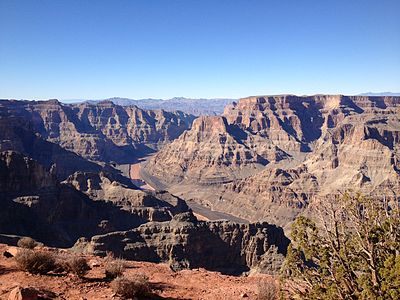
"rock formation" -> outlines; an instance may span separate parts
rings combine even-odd
[[[205,117],[204,116],[196,119],[193,123],[192,129],[183,133],[176,142],[166,146],[162,151],[158,152],[148,164],[146,169],[151,170],[151,174],[156,177],[162,178],[166,182],[179,182],[185,179],[189,181],[214,184],[218,184],[228,182],[236,178],[244,177],[254,173],[265,165],[268,162],[243,143],[242,139],[246,137],[246,133],[236,126],[232,126],[228,125],[226,118],[221,116]]]
[[[170,220],[173,215],[179,213],[189,211],[189,207],[187,206],[186,202],[179,198],[164,191],[156,192],[139,190],[123,184],[111,174],[103,172],[97,173],[77,172],[67,178],[63,183],[71,186],[89,196],[92,200],[109,202],[118,207],[142,218],[149,221],[165,221]]]
[[[67,247],[78,239],[84,238],[93,240],[88,247],[101,256],[109,250],[124,258],[151,261],[170,261],[173,269],[203,267],[230,273],[247,271],[278,272],[289,241],[284,235],[282,229],[265,223],[257,224],[241,224],[224,221],[212,222],[198,222],[182,199],[164,191],[146,192],[138,189],[113,166],[111,162],[121,163],[130,161],[130,154],[136,154],[147,147],[158,147],[174,139],[190,126],[188,120],[194,118],[179,112],[173,114],[162,112],[145,111],[132,107],[121,107],[108,102],[98,104],[62,105],[56,100],[43,102],[0,101],[0,196],[0,230],[3,239],[15,241],[16,236],[30,236],[50,246]],[[204,167],[210,171],[188,174],[204,184],[227,183],[250,176],[261,169],[269,162],[244,143],[248,134],[236,124],[228,124],[225,117],[201,117],[194,122],[193,130],[182,134],[182,141],[193,141],[172,155],[185,171],[175,177],[187,176],[186,171]],[[171,170],[176,166],[176,162],[170,161]],[[195,158],[185,155],[196,152]],[[168,161],[168,154],[160,159]],[[167,166],[165,177],[169,176]]]
[[[374,196],[396,198],[400,197],[400,118],[400,97],[382,97],[327,95],[303,96],[281,95],[243,98],[237,103],[227,106],[218,124],[210,117],[199,118],[194,127],[157,153],[148,163],[144,172],[155,182],[159,181],[166,189],[184,198],[206,203],[211,207],[254,221],[265,220],[285,225],[314,202],[317,203],[327,197],[338,195],[346,191],[360,192]],[[226,168],[223,174],[227,180],[211,181],[208,176]],[[168,178],[162,171],[168,170]],[[247,172],[241,172],[245,166]]]
[[[10,151],[0,152],[0,233],[31,236],[49,245],[68,247],[79,237],[87,237],[116,230],[127,230],[149,221],[163,221],[170,220],[174,214],[189,210],[185,203],[178,198],[170,199],[166,196],[159,193],[164,200],[157,198],[157,194],[151,195],[130,188],[117,181],[112,181],[112,176],[105,173],[99,175],[75,174],[65,182],[59,183],[56,177],[43,166],[31,159],[18,153]],[[108,191],[101,191],[102,187]]]
[[[9,111],[7,107],[1,105],[4,103],[0,101],[0,151],[16,151],[35,160],[48,169],[54,174],[61,179],[65,179],[69,175],[77,171],[84,171],[99,172],[102,168],[100,165],[86,160],[80,156],[64,149],[59,145],[46,141],[33,131],[31,122],[22,115],[19,115]]]
[[[19,122],[19,128],[22,125],[40,136],[47,141],[60,145],[64,149],[69,150],[87,159],[106,162],[129,163],[136,157],[159,148],[162,145],[174,139],[191,126],[194,116],[179,112],[153,111],[140,109],[134,106],[124,107],[114,104],[110,101],[105,101],[95,104],[84,103],[78,104],[62,104],[56,100],[42,101],[14,101],[2,100],[0,104],[0,114],[3,122],[10,122],[15,120]]]
[[[69,246],[81,236],[91,240],[82,247],[102,256],[109,250],[128,259],[168,261],[174,269],[203,267],[226,272],[257,270],[276,273],[288,243],[281,228],[266,223],[237,224],[224,221],[210,222],[197,221],[189,211],[184,199],[196,201],[218,211],[223,211],[251,221],[265,220],[285,227],[300,213],[313,214],[316,206],[323,205],[324,199],[349,191],[360,192],[375,197],[384,197],[400,200],[400,97],[382,97],[327,95],[304,96],[282,95],[246,98],[226,107],[223,116],[203,116],[196,119],[188,131],[193,117],[185,114],[147,111],[132,107],[122,107],[111,103],[63,105],[56,101],[34,102],[0,101],[0,152],[0,216],[0,232],[9,235],[30,235],[50,245]],[[139,190],[112,165],[129,163],[150,149],[158,149],[163,146],[141,169],[143,179],[170,192],[145,192]]]
[[[78,249],[84,249],[88,252],[103,256],[110,250],[117,257],[121,257],[132,260],[159,262],[168,262],[173,270],[179,270],[185,268],[197,268],[201,267],[226,273],[239,273],[249,271],[253,271],[273,274],[278,272],[280,268],[289,243],[281,228],[266,223],[246,224],[240,224],[224,221],[203,222],[196,219],[192,213],[182,213],[174,216],[173,220],[166,222],[152,222],[144,224],[137,228],[127,231],[110,233],[105,235],[94,236],[89,243],[81,240],[74,246]]]

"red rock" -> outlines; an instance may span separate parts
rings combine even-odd
[[[30,288],[26,288],[16,287],[11,291],[9,295],[8,300],[37,300],[39,294],[37,290]]]
[[[15,257],[19,250],[17,247],[8,247],[6,251],[3,252],[3,255],[8,258],[13,257]]]

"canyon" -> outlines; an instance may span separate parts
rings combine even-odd
[[[400,186],[400,96],[364,96],[318,95],[310,96],[278,95],[249,97],[227,105],[221,115],[193,115],[179,111],[141,109],[133,105],[121,105],[108,101],[93,103],[64,104],[56,100],[40,101],[0,100],[0,242],[15,244],[19,236],[30,236],[49,246],[71,248],[86,254],[104,256],[109,252],[125,259],[167,263],[171,269],[203,268],[228,274],[278,273],[290,241],[287,237],[291,222],[299,215],[316,216],[325,199],[339,197],[346,193],[360,193],[376,198],[399,202]]]
[[[341,95],[321,95],[309,96],[280,95],[243,98],[225,108],[223,115],[214,117],[200,117],[194,121],[192,128],[156,153],[144,166],[143,176],[157,185],[184,199],[195,201],[219,211],[223,211],[251,221],[265,220],[286,227],[298,214],[313,214],[313,208],[322,205],[325,197],[337,197],[347,192],[352,193],[360,192],[377,198],[399,199],[400,185],[400,150],[399,146],[400,132],[400,97],[345,96]]]
[[[146,111],[133,107],[123,107],[109,102],[66,105],[55,100],[30,102],[5,100],[0,102],[0,150],[1,206],[0,241],[15,245],[21,236],[29,236],[49,246],[84,248],[84,240],[103,241],[102,250],[131,259],[140,257],[140,259],[168,263],[171,267],[190,268],[197,266],[220,271],[230,268],[230,272],[256,271],[276,274],[281,264],[289,241],[281,228],[266,223],[244,224],[227,221],[223,224],[198,215],[207,221],[198,221],[190,208],[184,200],[166,191],[141,189],[129,176],[126,167],[169,143],[191,126],[191,121],[196,117],[180,112]],[[121,236],[121,243],[126,242],[125,233],[130,236],[139,234],[141,228],[145,228],[138,242],[152,232],[143,245],[137,248],[138,253],[133,256],[104,241],[115,241],[115,236]],[[200,262],[197,249],[206,246],[197,241],[207,242],[210,259],[208,263]],[[167,239],[153,255],[149,256],[157,240]],[[249,252],[252,248],[259,249],[254,259]],[[89,247],[96,255],[98,242]],[[224,261],[222,252],[232,259]],[[225,251],[211,251],[222,246]],[[142,255],[147,246],[149,255]],[[219,228],[216,234],[212,228]],[[236,242],[236,247],[228,246]],[[130,253],[137,251],[133,247]]]
[[[92,161],[113,162],[118,164],[129,163],[146,153],[155,151],[164,144],[174,139],[191,126],[194,116],[180,112],[168,112],[161,110],[142,110],[135,106],[124,107],[117,105],[110,101],[103,101],[96,104],[85,103],[75,104],[63,104],[57,100],[41,101],[14,101],[2,100],[0,104],[0,111],[2,131],[2,135],[6,135],[6,131],[27,129],[49,142],[57,144],[66,150],[73,152],[82,157]],[[9,140],[11,150],[16,143],[15,136],[2,136],[1,150],[9,150],[5,141]]]

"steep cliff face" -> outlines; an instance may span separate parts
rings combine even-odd
[[[119,146],[130,145],[130,144],[137,145],[141,144],[154,147],[157,150],[157,145],[161,145],[172,140],[177,138],[181,133],[190,127],[194,117],[190,115],[178,111],[174,112],[168,112],[161,110],[142,110],[135,106],[122,107],[114,104],[110,101],[104,101],[95,105],[86,103],[80,104],[73,109],[81,121],[100,131],[115,144]]]
[[[177,173],[180,183],[164,181],[158,170],[162,170],[167,157],[176,157],[175,150],[180,149],[188,140],[183,136],[160,151],[146,166],[146,172],[160,179],[168,189],[188,199],[198,200],[193,191],[200,192],[202,201],[215,209],[225,211],[250,220],[266,219],[284,225],[309,206],[313,199],[319,200],[348,191],[359,191],[368,195],[396,198],[400,197],[400,171],[399,166],[400,156],[400,97],[382,97],[327,95],[303,96],[282,95],[278,96],[248,97],[226,107],[222,119],[226,120],[226,128],[237,128],[237,131],[229,131],[231,139],[239,144],[231,144],[230,152],[234,153],[241,147],[249,151],[256,160],[246,160],[246,167],[257,171],[232,177],[222,185],[202,186],[204,175],[212,169],[207,164],[199,165],[189,164],[183,173],[179,167],[168,162],[168,172],[174,177]],[[186,136],[199,136],[203,139],[191,139],[191,149],[203,148],[209,143],[216,146],[215,139],[211,138],[205,127],[196,126],[187,132]],[[220,165],[230,164],[230,173],[235,174],[244,164],[231,164],[230,160],[222,155]],[[193,161],[198,151],[187,151],[185,155],[186,161]],[[262,168],[258,168],[257,162],[264,160],[267,164]],[[217,151],[208,151],[209,159],[213,158]],[[196,181],[191,181],[192,173],[196,174]]]
[[[98,172],[104,168],[98,164],[91,162],[72,152],[68,151],[56,144],[46,141],[32,131],[25,120],[14,118],[2,118],[0,115],[0,151],[15,151],[36,160],[60,179],[65,179],[71,174],[79,170],[83,171]]]
[[[0,152],[0,232],[8,234],[31,236],[47,244],[62,247],[71,246],[76,239],[83,236],[88,237],[117,230],[125,230],[133,228],[148,221],[165,221],[170,220],[174,214],[189,210],[185,202],[179,199],[170,199],[162,194],[158,199],[156,194],[150,195],[140,191],[134,190],[112,179],[112,176],[104,173],[98,174],[77,173],[71,176],[67,182],[59,183],[56,177],[44,167],[35,161],[18,153],[10,151]]]
[[[55,177],[48,173],[44,167],[34,161],[15,152],[9,151],[4,152],[0,152],[0,193],[23,193],[28,191],[49,188],[53,187],[56,183]]]
[[[62,104],[56,100],[42,101],[10,101],[2,100],[0,104],[3,121],[14,119],[22,120],[30,130],[38,134],[46,140],[58,144],[65,149],[76,153],[85,158],[97,161],[124,163],[129,162],[137,156],[147,151],[157,149],[162,145],[176,138],[184,131],[190,127],[194,117],[180,112],[150,111],[142,110],[134,106],[126,107],[118,106],[109,101],[101,102],[95,105],[87,103],[72,105]]]
[[[177,270],[185,268],[197,268],[201,267],[226,273],[241,273],[249,270],[253,271],[273,274],[278,272],[280,268],[289,243],[281,228],[266,223],[246,224],[239,224],[226,221],[203,222],[198,220],[190,213],[177,214],[170,222],[151,222],[129,231],[111,233],[106,235],[96,236],[91,239],[90,243],[86,244],[86,250],[97,255],[105,256],[107,251],[112,251],[115,256],[133,260],[139,260],[157,262],[168,262],[173,269]],[[77,243],[76,248],[82,248],[82,241]]]
[[[152,175],[162,178],[165,182],[178,182],[185,180],[207,184],[212,184],[228,182],[236,178],[239,178],[255,172],[268,162],[255,152],[245,145],[242,140],[246,134],[238,127],[229,125],[225,117],[218,116],[208,117],[203,116],[194,121],[192,129],[183,133],[176,141],[165,147],[152,158],[147,165],[146,170],[150,171]]]

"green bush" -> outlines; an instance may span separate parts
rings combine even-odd
[[[391,300],[400,299],[400,213],[398,202],[390,203],[386,200],[370,199],[360,195],[352,196],[346,195],[341,199],[327,200],[320,206],[318,214],[321,218],[315,221],[305,217],[300,217],[292,224],[292,243],[289,247],[284,269],[285,281],[289,292],[303,299],[333,300],[342,299],[368,299]]]

